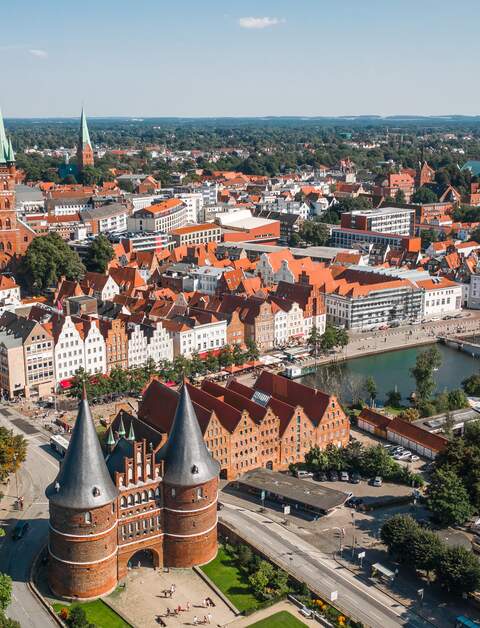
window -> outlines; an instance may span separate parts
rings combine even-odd
[[[171,495],[174,499],[176,496],[176,490],[177,489],[173,488],[171,490]]]
[[[92,523],[92,516],[90,512],[86,512],[84,515],[84,517],[85,523],[90,524]]]
[[[203,489],[204,488],[200,487],[196,489],[196,496],[198,500],[199,500],[203,498]]]

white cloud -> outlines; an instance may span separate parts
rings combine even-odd
[[[239,24],[242,28],[251,29],[263,29],[285,23],[285,19],[274,17],[243,17],[239,19]]]
[[[40,49],[29,49],[28,52],[33,56],[40,58],[44,58],[48,57],[48,55],[47,51]]]

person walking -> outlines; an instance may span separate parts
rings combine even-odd
[[[193,624],[194,626],[198,625],[198,617],[195,615],[193,618]]]

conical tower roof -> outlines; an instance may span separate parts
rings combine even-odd
[[[8,153],[9,145],[6,134],[1,109],[0,112],[0,163],[7,163],[7,157]]]
[[[82,106],[81,118],[80,131],[80,135],[79,139],[80,147],[83,147],[87,145],[91,147],[91,143],[89,133],[85,112]]]
[[[79,404],[79,410],[68,449],[55,481],[46,488],[46,495],[50,502],[61,507],[83,510],[102,506],[114,500],[118,496],[118,491],[111,478],[107,468],[91,414],[86,394],[84,389],[83,397]]]
[[[184,383],[181,392],[173,423],[167,442],[159,452],[159,459],[164,461],[164,481],[169,484],[180,486],[192,486],[210,481],[219,475],[219,464],[212,457],[205,444],[186,384]]]

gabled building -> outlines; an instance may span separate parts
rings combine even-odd
[[[69,446],[57,477],[46,489],[50,518],[48,552],[48,583],[55,595],[71,599],[89,599],[108,594],[126,577],[129,563],[148,553],[155,567],[189,568],[211,561],[217,554],[217,508],[219,467],[206,448],[188,389],[184,385],[175,410],[166,444],[147,445],[146,438],[137,439],[131,423],[127,433],[121,417],[116,434],[110,431],[107,441],[110,454],[104,459],[85,392],[81,402]]]

